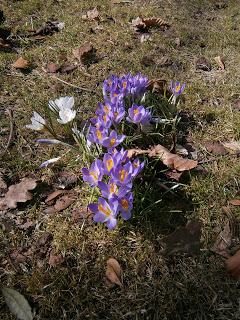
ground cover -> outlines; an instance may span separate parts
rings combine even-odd
[[[0,140],[3,152],[1,159],[1,175],[9,187],[25,177],[37,179],[42,182],[33,193],[33,199],[25,204],[18,204],[18,208],[1,214],[0,249],[1,283],[22,293],[35,310],[37,319],[239,319],[238,283],[229,276],[224,265],[224,258],[211,251],[214,241],[229,222],[232,230],[230,253],[234,254],[239,248],[239,206],[234,206],[229,203],[232,199],[239,199],[239,159],[236,153],[212,150],[209,142],[239,141],[240,127],[239,102],[239,24],[240,18],[238,1],[131,1],[127,2],[93,1],[49,1],[28,0],[22,1],[2,2],[3,15],[0,36],[9,46],[0,51],[1,85],[0,107],[1,125]],[[26,128],[33,110],[41,112],[46,108],[48,101],[65,95],[74,96],[78,110],[77,117],[85,119],[94,112],[102,94],[101,82],[111,74],[120,74],[141,72],[152,79],[178,80],[187,84],[180,107],[182,120],[178,130],[178,142],[184,143],[186,137],[200,154],[201,170],[191,172],[182,182],[185,187],[169,192],[169,184],[154,185],[149,194],[155,193],[162,201],[154,209],[133,217],[129,222],[120,224],[116,230],[110,232],[102,225],[94,225],[89,217],[82,216],[89,191],[81,180],[81,164],[72,153],[63,148],[38,145],[33,141],[40,136]],[[162,239],[191,219],[196,219],[202,223],[201,246],[200,253],[191,257],[183,254],[163,255]],[[68,208],[56,213],[46,213],[45,201],[48,194],[70,179],[74,179],[67,187],[74,200]],[[83,68],[55,73],[46,72],[50,63],[71,67],[78,62],[71,51],[90,41],[94,49],[94,55]],[[105,269],[108,257],[115,257],[123,269],[123,287],[109,286],[106,282]],[[151,28],[145,32],[136,32],[129,23],[139,17],[159,17],[169,24],[169,28]],[[43,34],[32,36],[28,29],[39,29],[47,21],[65,22],[64,28],[58,32],[48,25],[48,35]],[[43,160],[63,155],[65,159],[60,163],[43,170],[36,169]],[[30,62],[30,67],[22,71],[11,66],[20,56]],[[1,296],[0,301],[1,319],[14,319]],[[100,18],[89,19],[83,16],[97,5]],[[225,70],[214,59],[219,56],[225,62]],[[11,123],[15,126],[8,147],[9,131]],[[62,171],[68,174],[63,179]]]

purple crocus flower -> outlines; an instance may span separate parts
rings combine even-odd
[[[104,173],[108,175],[109,175],[117,164],[116,158],[114,157],[115,156],[108,153],[105,153],[103,159],[103,163]]]
[[[115,159],[116,159],[117,165],[120,164],[122,164],[126,162],[128,158],[127,155],[128,155],[128,151],[123,149],[123,148],[119,151],[116,149],[113,150],[112,153],[113,154]]]
[[[174,96],[176,96],[176,97],[180,95],[184,90],[186,86],[186,84],[185,83],[181,85],[180,82],[176,81],[175,84],[172,80],[170,84],[170,89]]]
[[[92,187],[97,186],[99,181],[101,181],[103,174],[103,165],[101,160],[97,159],[91,165],[90,169],[84,168],[82,168],[83,180],[89,183]]]
[[[103,95],[105,98],[108,97],[109,92],[115,91],[117,89],[118,83],[118,77],[113,75],[111,77],[105,80],[104,79],[103,86]]]
[[[102,145],[105,147],[109,149],[114,148],[118,145],[125,139],[125,135],[118,135],[116,131],[114,130],[113,129],[110,133],[109,137],[106,137],[104,140],[103,138]]]
[[[129,188],[131,188],[132,184],[132,178],[133,168],[131,162],[127,162],[126,164],[122,165],[120,164],[113,170],[111,175],[113,180],[115,181],[117,185],[121,186],[125,186]]]
[[[125,96],[129,94],[131,90],[131,84],[130,80],[131,78],[131,74],[128,74],[123,76],[119,79],[119,83],[118,86],[120,90]]]
[[[95,127],[99,129],[100,128],[102,127],[103,128],[109,129],[111,127],[112,123],[111,119],[110,118],[107,114],[104,114],[100,115],[98,117],[94,117],[90,119],[91,123],[94,124]]]
[[[174,83],[175,82],[171,81],[170,86],[170,90],[172,93],[173,94],[172,99],[172,104],[176,104],[177,97],[181,94],[182,94],[183,90],[184,90],[186,85],[185,83],[181,85],[178,81]]]
[[[100,222],[105,223],[105,221],[108,228],[109,229],[113,229],[115,228],[117,224],[117,220],[116,218],[119,210],[118,207],[118,201],[115,199],[111,199],[107,202],[105,199],[100,197],[98,200],[98,204],[93,203],[89,204],[88,208],[95,214],[93,218],[94,222]]]
[[[121,213],[123,219],[126,220],[130,219],[131,217],[131,213],[133,206],[133,194],[130,192],[123,197],[119,199],[118,198],[119,204],[119,209]]]
[[[99,106],[97,110],[96,111],[96,115],[102,115],[104,114],[109,115],[109,114],[112,110],[113,106],[110,101],[105,101],[104,104],[100,103],[99,102]]]
[[[129,80],[131,84],[131,87],[130,92],[133,96],[135,98],[140,98],[143,96],[147,89],[148,83],[148,78],[140,73],[139,73],[135,76],[131,76]]]
[[[116,124],[119,124],[123,119],[125,115],[125,111],[124,107],[114,107],[109,116],[112,122]]]
[[[139,106],[135,104],[130,108],[128,110],[128,115],[127,120],[130,122],[137,123],[141,123],[139,124],[145,125],[150,122],[151,118],[151,112],[144,107],[143,106]]]
[[[125,196],[130,190],[129,188],[125,187],[121,187],[117,186],[117,185],[113,179],[110,179],[108,183],[107,184],[103,182],[99,182],[98,186],[101,191],[103,197],[110,199],[119,197],[121,198]]]
[[[133,174],[131,174],[135,177],[141,172],[144,167],[144,162],[141,163],[139,160],[140,159],[136,159],[132,162],[133,170]]]
[[[104,139],[106,139],[107,138],[108,130],[103,127],[98,127],[91,126],[89,132],[87,139],[89,141],[93,143],[97,143],[102,144]]]

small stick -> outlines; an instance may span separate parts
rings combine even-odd
[[[80,90],[92,93],[95,91],[89,89],[74,85],[66,81],[61,79],[54,75],[50,76],[54,79],[55,79],[65,84],[77,89],[81,89]]]

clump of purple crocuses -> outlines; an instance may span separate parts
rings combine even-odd
[[[97,187],[101,194],[97,203],[93,203],[89,205],[89,209],[94,213],[94,222],[106,222],[107,227],[111,229],[115,228],[117,223],[117,219],[119,212],[124,220],[130,219],[133,206],[133,193],[132,188],[134,178],[140,173],[144,166],[138,159],[131,161],[127,155],[127,151],[122,148],[118,151],[117,147],[123,142],[126,137],[123,133],[121,123],[126,120],[130,123],[141,125],[149,124],[151,120],[151,112],[143,106],[136,103],[142,99],[146,92],[148,83],[148,78],[139,74],[135,76],[129,74],[122,77],[112,76],[103,82],[103,92],[104,102],[100,104],[95,113],[95,117],[90,119],[91,123],[87,139],[90,143],[94,143],[102,146],[104,152],[102,156],[102,160],[98,159],[93,162],[89,169],[82,168],[83,180],[87,182],[93,187]]]
[[[127,132],[126,127],[136,129],[141,133],[142,128],[152,123],[162,122],[153,118],[152,109],[144,107],[145,98],[149,81],[147,77],[139,73],[136,75],[129,74],[119,77],[113,75],[103,82],[103,102],[99,104],[94,117],[89,120],[89,127],[86,131],[87,124],[81,131],[77,127],[77,123],[75,119],[77,112],[74,106],[74,97],[63,97],[49,102],[49,109],[56,118],[58,125],[64,126],[66,131],[71,134],[78,146],[87,167],[82,168],[82,172],[83,180],[89,184],[93,190],[92,196],[98,195],[98,199],[96,203],[91,203],[88,207],[94,214],[93,221],[105,223],[110,230],[116,227],[119,214],[124,221],[130,219],[132,215],[134,196],[133,184],[134,180],[142,170],[145,164],[137,158],[129,159],[127,149],[132,148],[127,141]],[[26,127],[33,130],[49,132],[53,138],[42,138],[37,140],[38,143],[53,144],[63,144],[61,145],[72,147],[68,142],[62,140],[55,131],[52,125],[52,119],[47,121],[38,113],[35,111],[31,119],[32,123]],[[181,94],[185,87],[178,82],[175,83],[171,82],[170,89],[172,95],[169,100],[172,104],[176,104],[177,97]],[[62,158],[57,157],[43,162],[39,168],[44,168]]]

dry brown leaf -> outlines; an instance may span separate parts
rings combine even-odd
[[[133,156],[142,155],[140,154],[145,154],[149,153],[149,150],[135,149],[129,149],[127,154],[128,158],[132,158]]]
[[[224,155],[228,154],[228,152],[225,148],[223,144],[218,141],[206,141],[204,144],[204,145],[208,152],[210,152],[214,154],[215,155]]]
[[[7,40],[0,38],[0,50],[3,49],[4,50],[5,49],[9,49],[10,48],[10,44],[5,41]]]
[[[70,64],[66,63],[60,66],[58,71],[61,73],[67,73],[67,74],[72,72],[72,71],[76,70],[78,66],[74,64]]]
[[[228,250],[231,244],[232,238],[232,233],[229,222],[227,222],[224,228],[219,234],[211,250],[212,251],[224,257],[228,258],[230,255],[229,250]]]
[[[22,250],[21,249],[19,250],[15,249],[17,250],[15,250],[12,252],[11,252],[9,256],[10,258],[14,264],[18,264],[26,262],[27,258],[26,256],[22,254]]]
[[[131,25],[137,30],[142,30],[146,29],[146,24],[144,23],[142,18],[138,17],[137,18],[132,20]]]
[[[60,68],[60,66],[55,63],[49,63],[47,66],[47,71],[50,73],[57,73]]]
[[[87,14],[87,19],[91,21],[95,20],[99,20],[100,15],[98,10],[96,6],[94,9],[88,11]]]
[[[45,203],[48,203],[55,199],[65,192],[64,190],[55,190],[55,191],[49,194],[45,201]]]
[[[113,284],[117,284],[116,285],[122,286],[121,278],[122,276],[122,269],[117,260],[113,258],[109,258],[107,261],[106,271],[106,275],[107,279]]]
[[[166,80],[162,79],[152,79],[154,80],[149,80],[148,84],[147,89],[152,91],[153,93],[155,92],[159,92],[157,93],[163,94],[166,89],[166,84],[167,84]]]
[[[237,280],[240,280],[240,250],[238,250],[233,256],[227,259],[225,263],[227,271],[229,272],[229,274]]]
[[[229,203],[235,206],[240,206],[240,199],[233,199],[228,201],[230,202]]]
[[[82,64],[84,64],[85,60],[86,59],[90,57],[88,56],[91,56],[94,50],[94,49],[91,43],[87,42],[85,44],[78,48],[74,49],[73,50],[72,52],[74,57]]]
[[[19,224],[16,226],[20,229],[25,230],[29,229],[29,228],[34,226],[35,224],[35,222],[28,219],[25,223],[21,224]]]
[[[162,29],[166,29],[170,27],[170,26],[167,22],[160,18],[156,18],[154,17],[152,18],[143,18],[143,20],[144,24],[148,27],[160,27]]]
[[[233,141],[226,142],[222,142],[222,145],[231,152],[234,153],[240,153],[240,141],[232,140]]]
[[[24,178],[20,183],[10,186],[7,193],[6,192],[5,198],[7,206],[12,209],[17,207],[17,203],[20,202],[25,202],[32,199],[32,194],[28,191],[35,189],[37,185],[37,183],[35,179],[28,178]]]
[[[92,212],[89,211],[87,207],[77,207],[79,208],[74,208],[72,212],[72,216],[73,222],[78,223],[82,221],[83,221],[89,225],[93,223],[93,218],[92,220],[93,215]]]
[[[205,71],[211,71],[211,67],[212,69],[210,62],[204,57],[200,57],[196,62],[196,69],[199,69]]]
[[[65,189],[71,187],[76,183],[78,179],[77,175],[74,174],[70,172],[66,171],[61,171],[57,177],[57,181],[56,184],[54,184],[57,188],[61,189]]]
[[[218,65],[222,70],[225,70],[225,65],[221,57],[219,56],[215,57],[214,59]]]
[[[179,172],[175,170],[170,170],[166,172],[165,175],[168,179],[173,179],[171,180],[179,181],[181,177],[183,174],[183,172]]]
[[[54,209],[58,211],[61,211],[69,207],[76,199],[75,195],[71,193],[67,194],[66,194],[56,201],[56,204],[54,205]]]
[[[194,160],[189,159],[180,157],[181,156],[172,153],[167,149],[161,145],[155,145],[149,153],[149,157],[160,157],[161,161],[168,167],[172,169],[177,169],[175,170],[181,171],[190,170],[194,168],[198,165],[198,162]]]
[[[50,266],[55,267],[60,264],[64,261],[63,256],[61,254],[57,254],[53,251],[55,250],[51,250],[48,263]]]
[[[15,61],[16,62],[12,64],[13,67],[17,69],[27,69],[29,66],[29,61],[25,60],[25,59],[21,57],[19,58]]]
[[[164,30],[170,27],[170,25],[166,22],[160,18],[147,18],[137,17],[137,18],[132,20],[131,24],[137,32],[138,31],[143,31],[151,27],[158,27]]]
[[[187,223],[185,227],[181,227],[176,230],[171,234],[164,238],[162,241],[165,245],[164,254],[169,255],[173,255],[183,253],[190,255],[199,254],[200,252],[200,240],[202,223],[200,221],[196,220],[192,220]]]

